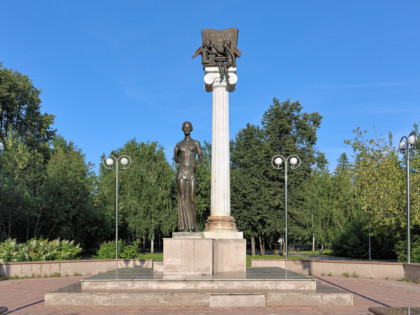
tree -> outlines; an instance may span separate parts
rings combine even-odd
[[[53,138],[56,131],[50,128],[54,121],[54,116],[46,113],[41,114],[41,101],[39,97],[41,91],[33,86],[32,81],[25,75],[11,69],[4,68],[0,62],[0,138],[7,138],[9,132],[12,130],[20,140],[31,148],[35,148],[39,149],[42,145],[44,154],[48,153],[48,147],[44,144],[50,142]]]
[[[5,142],[7,149],[0,158],[0,241],[9,238],[16,238],[20,241],[25,241],[33,236],[33,231],[30,227],[32,221],[41,208],[43,203],[42,194],[42,184],[45,177],[45,163],[43,155],[36,151],[31,149],[19,140],[13,132],[9,132],[8,136]]]
[[[278,99],[274,98],[273,103],[270,107],[264,114],[262,120],[262,125],[264,132],[264,138],[268,148],[268,154],[265,159],[267,166],[266,176],[270,187],[270,192],[269,213],[279,213],[282,218],[280,222],[284,222],[284,170],[279,171],[272,168],[269,162],[274,155],[281,154],[286,157],[294,154],[299,156],[302,162],[300,167],[289,172],[288,205],[288,227],[289,239],[305,241],[309,238],[310,214],[304,212],[305,208],[305,201],[308,197],[308,189],[307,184],[311,179],[311,169],[317,159],[318,154],[315,146],[317,138],[316,132],[320,126],[322,117],[319,113],[308,113],[302,112],[303,107],[298,101],[294,102],[286,101],[280,103]],[[269,221],[276,225],[275,230],[280,234],[283,227],[279,224],[273,222],[278,222],[278,218]]]
[[[162,147],[155,142],[148,144],[142,142],[138,143],[135,139],[129,141],[121,148],[110,153],[115,156],[128,155],[132,160],[132,167],[119,173],[119,231],[122,238],[134,240],[138,238],[143,240],[143,248],[147,239],[151,242],[151,251],[154,252],[154,241],[157,235],[167,236],[176,229],[177,221],[177,213],[175,204],[176,186],[174,170],[167,161]],[[104,209],[109,222],[115,217],[115,173],[101,167],[100,172],[97,205],[106,205]]]
[[[231,145],[231,167],[232,213],[236,220],[238,228],[244,232],[245,237],[251,240],[252,255],[255,256],[255,239],[258,238],[260,247],[261,254],[264,255],[264,236],[270,234],[272,225],[267,221],[274,218],[268,212],[269,195],[265,175],[266,166],[267,162],[265,158],[267,156],[263,130],[257,126],[247,124],[246,128],[239,131]]]
[[[93,207],[93,201],[92,194],[94,186],[95,177],[91,169],[91,165],[87,164],[81,150],[76,147],[72,142],[67,142],[63,137],[59,136],[53,140],[53,145],[51,157],[46,168],[46,176],[43,189],[43,206],[37,214],[37,219],[34,228],[34,237],[42,236],[48,238],[59,238],[70,239],[82,244],[84,248],[98,246],[100,239],[98,236],[101,232],[103,224]]]
[[[197,168],[197,190],[196,197],[197,219],[196,217],[197,228],[200,230],[204,230],[205,224],[207,219],[210,215],[211,199],[211,144],[205,141],[202,147],[203,157],[203,161],[201,165]]]

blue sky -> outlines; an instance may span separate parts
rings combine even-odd
[[[259,124],[263,114],[272,103],[272,98],[299,100],[307,112],[318,112],[324,117],[318,135],[317,148],[326,155],[332,169],[341,152],[352,153],[343,140],[353,138],[353,129],[358,128],[386,136],[391,131],[397,141],[412,130],[412,125],[420,120],[420,1],[358,1],[195,1],[91,1],[87,0],[59,1],[2,0],[0,4],[0,60],[4,66],[30,76],[34,85],[42,90],[42,111],[55,115],[55,127],[59,133],[82,149],[88,161],[98,165],[101,155],[119,147],[132,138],[142,141],[158,141],[166,150],[169,159],[172,155],[173,146],[184,137],[181,128],[182,122],[189,119],[195,127],[192,136],[199,141],[211,141],[211,94],[204,91],[203,73],[200,60],[190,58],[201,43],[201,28],[223,29],[233,27],[239,28],[238,48],[243,52],[237,63],[238,82],[236,91],[230,94],[230,138],[248,123]]]

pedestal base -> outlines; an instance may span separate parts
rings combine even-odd
[[[211,275],[219,273],[232,272],[245,272],[246,268],[246,240],[242,239],[220,239],[198,238],[182,238],[179,237],[170,239],[168,238],[164,239],[164,260],[162,266],[156,269],[157,272],[161,272],[167,276],[200,275]]]

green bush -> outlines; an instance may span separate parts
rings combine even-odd
[[[141,258],[139,246],[141,241],[138,239],[130,245],[127,244],[121,240],[118,241],[118,258],[125,259],[139,259]],[[93,258],[98,259],[115,259],[115,241],[110,241],[102,243],[98,251],[96,256]]]
[[[78,259],[82,250],[78,244],[74,246],[74,241],[63,240],[57,239],[52,241],[41,239],[32,239],[24,243],[19,243],[14,239],[8,239],[1,243],[0,244],[0,261],[5,262],[39,261],[62,260],[71,260]]]
[[[139,251],[140,240],[138,239],[135,241],[130,245],[125,245],[124,249],[121,254],[121,258],[128,259],[139,259],[140,257],[140,249]]]
[[[100,259],[115,259],[115,253],[116,249],[115,245],[115,241],[108,241],[110,242],[105,242],[101,244],[96,256],[93,258]],[[124,250],[125,246],[125,244],[122,240],[118,240],[118,258],[122,258],[121,254]]]
[[[416,263],[420,263],[420,247],[416,247],[418,248],[414,248],[412,251],[413,262]]]
[[[332,251],[334,256],[341,256],[346,257],[367,259],[369,251],[369,232],[367,219],[363,217],[357,217],[349,221],[348,221],[342,230],[338,232],[332,242]],[[394,250],[396,239],[384,234],[371,235],[371,255],[373,259],[394,259],[396,258]],[[372,228],[371,233],[375,231]]]
[[[420,235],[413,234],[412,233],[410,242],[411,248],[411,262],[420,262],[420,255],[419,251],[420,247]],[[396,245],[395,246],[395,251],[397,255],[399,263],[400,262],[407,262],[407,239],[403,239],[403,240],[398,241]]]

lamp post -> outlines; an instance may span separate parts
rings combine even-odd
[[[414,149],[416,145],[417,139],[417,135],[413,130],[408,137],[404,136],[400,139],[399,150],[401,154],[406,154],[406,161],[407,183],[407,234],[408,232],[407,239],[407,263],[410,264],[410,207],[410,153],[410,149]]]
[[[288,259],[288,241],[287,237],[288,233],[287,212],[287,196],[288,192],[287,188],[288,176],[288,164],[290,164],[290,169],[295,169],[299,167],[301,163],[301,162],[300,158],[296,155],[292,155],[286,158],[281,155],[277,155],[273,157],[271,162],[272,166],[276,169],[280,169],[284,161],[285,165],[285,218],[285,238],[284,242],[285,246],[285,258]]]
[[[107,157],[103,159],[103,164],[105,168],[109,169],[113,169],[113,166],[115,162],[116,180],[116,204],[115,208],[116,208],[115,212],[116,222],[116,248],[115,259],[118,259],[118,177],[119,165],[121,162],[122,168],[123,169],[127,169],[131,166],[132,162],[130,157],[126,155],[123,155],[119,157],[116,157],[112,155],[108,155]]]

